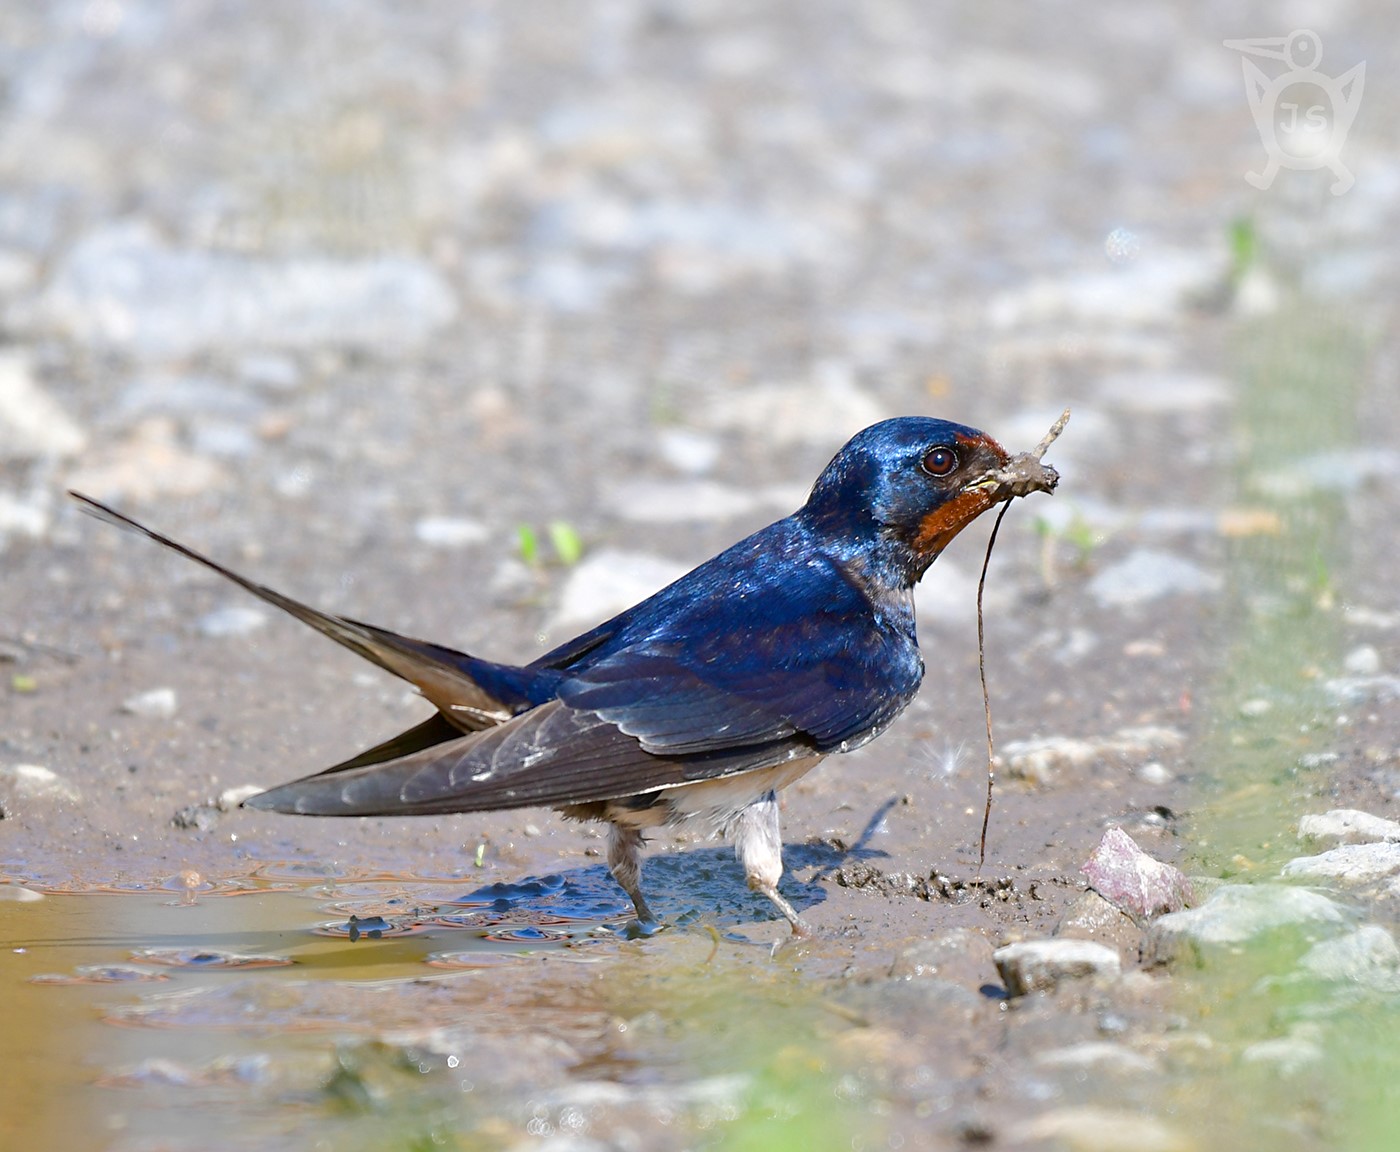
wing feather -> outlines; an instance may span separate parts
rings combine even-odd
[[[657,755],[645,750],[639,741],[596,715],[552,701],[503,724],[384,763],[328,774],[322,773],[269,790],[245,801],[248,807],[309,815],[404,815],[481,811],[529,806],[559,806],[626,797],[660,789],[777,765],[814,754],[810,742],[794,738],[691,756]]]

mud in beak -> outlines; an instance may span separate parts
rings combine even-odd
[[[1063,430],[1071,413],[1066,409],[1034,450],[1013,455],[1005,464],[964,485],[964,491],[988,494],[991,503],[998,503],[1038,492],[1053,493],[1059,481],[1059,475],[1056,469],[1044,463],[1042,458],[1050,446]]]

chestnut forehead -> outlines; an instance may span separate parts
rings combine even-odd
[[[967,451],[974,451],[978,449],[986,450],[1000,461],[1004,462],[1009,459],[1009,455],[1006,451],[995,439],[984,433],[972,435],[955,434],[955,442],[961,448]]]

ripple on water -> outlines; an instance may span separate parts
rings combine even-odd
[[[239,953],[224,950],[193,948],[148,948],[131,951],[132,960],[178,968],[195,969],[247,969],[291,966],[295,961],[290,957],[272,954]]]
[[[192,1065],[161,1057],[148,1058],[133,1066],[100,1077],[95,1083],[104,1088],[201,1088],[256,1085],[268,1082],[271,1077],[271,1059],[260,1053],[246,1056],[224,1057],[203,1065]]]
[[[361,937],[374,940],[407,937],[426,933],[432,926],[431,921],[409,917],[392,919],[377,915],[362,917],[352,914],[348,920],[322,923],[311,929],[315,935],[358,941]]]
[[[38,974],[30,978],[31,983],[47,985],[76,985],[162,982],[170,980],[168,973],[135,965],[112,964],[79,966],[70,974],[60,973]]]

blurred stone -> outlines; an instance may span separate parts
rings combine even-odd
[[[457,303],[451,288],[429,262],[403,255],[353,260],[310,258],[275,260],[220,251],[169,246],[145,220],[106,223],[79,241],[59,264],[39,306],[42,324],[91,348],[121,350],[146,358],[174,358],[218,350],[244,352],[250,348],[319,348],[336,345],[372,351],[417,346],[457,315]]]
[[[659,455],[673,468],[682,473],[693,476],[703,475],[711,471],[721,454],[722,448],[717,438],[683,428],[666,428],[657,433],[655,442]]]
[[[1371,483],[1400,477],[1400,452],[1392,448],[1349,447],[1326,450],[1295,459],[1278,469],[1257,474],[1251,480],[1251,486],[1257,491],[1275,500],[1296,500],[1318,492],[1352,493]]]
[[[1323,689],[1336,705],[1355,706],[1370,703],[1387,703],[1400,699],[1400,677],[1388,675],[1334,677],[1323,683]]]
[[[1238,885],[1229,883],[1218,888],[1195,908],[1163,915],[1152,923],[1144,948],[1144,963],[1159,964],[1196,956],[1203,950],[1236,946],[1270,932],[1290,928],[1344,924],[1348,913],[1328,896],[1307,889],[1279,884]]]
[[[1357,647],[1348,652],[1343,663],[1343,670],[1350,675],[1357,676],[1374,676],[1380,672],[1382,666],[1379,652],[1373,645],[1365,644]]]
[[[1141,256],[1136,262],[1107,271],[1092,271],[1057,279],[1037,278],[1024,286],[995,296],[988,306],[988,320],[993,329],[1020,329],[1031,325],[1075,322],[1090,325],[1113,324],[1128,326],[1172,323],[1183,317],[1189,296],[1219,281],[1224,262],[1224,252],[1163,251]]]
[[[1121,973],[1121,961],[1117,949],[1091,941],[1063,937],[1020,942],[997,949],[993,958],[1010,995],[1016,997],[1035,991],[1051,991],[1065,981],[1093,978],[1117,978]]]
[[[996,980],[997,975],[991,943],[982,934],[969,929],[953,929],[934,938],[906,946],[895,956],[890,975],[896,979],[912,979],[935,978],[951,982],[966,988],[977,989]]]
[[[1116,949],[1122,959],[1135,963],[1140,953],[1143,931],[1130,916],[1093,890],[1083,892],[1066,909],[1054,931],[1056,937],[1094,941]]]
[[[795,504],[788,490],[743,490],[707,480],[652,480],[625,481],[608,486],[604,494],[604,500],[609,510],[622,519],[643,523],[666,523],[696,521],[722,521],[748,515],[760,509],[791,510],[803,499],[800,495]]]
[[[171,719],[177,712],[178,703],[176,690],[169,687],[161,687],[131,696],[122,703],[121,710],[125,713],[147,718],[160,719]]]
[[[35,903],[46,899],[43,893],[14,883],[2,883],[0,887],[0,902],[25,903]]]
[[[1164,765],[1156,761],[1150,761],[1139,766],[1134,773],[1136,777],[1146,783],[1157,786],[1163,786],[1172,782],[1175,777]]]
[[[1198,1152],[1193,1143],[1157,1119],[1140,1112],[1086,1105],[1061,1107],[1010,1125],[1000,1134],[1008,1145],[1052,1146],[1070,1152],[1156,1152]]]
[[[1301,970],[1319,978],[1340,983],[1357,984],[1380,991],[1391,992],[1400,991],[1400,950],[1390,932],[1380,925],[1366,924],[1345,935],[1317,943],[1298,961]]]
[[[224,420],[198,419],[191,422],[191,435],[192,447],[198,455],[240,459],[252,456],[260,446],[255,427],[250,425]]]
[[[87,435],[40,386],[34,377],[29,356],[24,351],[12,349],[0,352],[0,459],[18,460],[52,456],[63,457],[75,455],[86,447]]]
[[[77,788],[69,783],[52,770],[44,766],[31,764],[0,765],[0,779],[8,779],[17,795],[28,798],[58,799],[75,802],[81,799],[81,794]]]
[[[0,248],[0,295],[7,296],[17,295],[28,291],[38,278],[39,265],[37,260],[25,253],[8,248]]]
[[[1089,583],[1088,590],[1102,605],[1109,607],[1132,607],[1171,595],[1196,595],[1214,593],[1222,587],[1220,577],[1175,554],[1141,547],[1119,561],[1102,569]]]
[[[248,382],[271,391],[280,392],[290,391],[301,385],[302,371],[296,361],[290,356],[267,353],[245,355],[238,360],[237,369],[240,376]]]
[[[266,790],[259,786],[250,784],[232,787],[221,792],[217,800],[217,805],[220,810],[227,812],[238,808],[245,800]]]
[[[42,539],[50,528],[49,502],[47,493],[41,492],[31,494],[28,498],[22,498],[0,490],[0,550],[9,536],[20,536],[32,539]]]
[[[1116,373],[1101,381],[1098,391],[1099,398],[1105,405],[1139,415],[1161,415],[1211,410],[1226,403],[1230,397],[1230,389],[1227,381],[1218,377],[1195,374],[1157,372]]]
[[[1323,843],[1346,844],[1373,843],[1385,841],[1400,841],[1400,823],[1357,810],[1331,810],[1326,813],[1305,815],[1299,820],[1298,833],[1301,839]]]
[[[1156,1060],[1137,1052],[1123,1044],[1109,1041],[1093,1041],[1036,1053],[1033,1058],[1035,1064],[1041,1067],[1099,1071],[1121,1074],[1151,1074],[1161,1067]]]
[[[1400,843],[1389,842],[1344,844],[1317,855],[1295,858],[1283,866],[1282,876],[1293,878],[1334,880],[1344,884],[1363,884],[1380,880],[1400,872]]]
[[[998,764],[1011,776],[1042,785],[1052,784],[1063,774],[1085,770],[1107,761],[1133,760],[1180,747],[1184,738],[1179,731],[1164,727],[1145,726],[1120,729],[1112,735],[1089,739],[1055,736],[1008,742],[997,755]]]
[[[203,833],[213,831],[218,825],[221,814],[220,809],[214,805],[203,804],[188,806],[177,810],[172,817],[171,825],[178,829],[195,831]]]
[[[127,438],[115,444],[105,444],[86,458],[66,479],[67,486],[105,500],[147,502],[160,495],[179,496],[194,495],[225,482],[226,474],[216,463],[188,452],[177,443],[174,423],[167,417],[152,417],[140,422]]]
[[[787,385],[757,385],[726,393],[723,398],[702,411],[701,420],[713,430],[740,432],[766,444],[779,445],[813,443],[828,447],[834,453],[851,435],[888,415],[875,400],[857,387],[848,369],[841,365],[832,364],[816,368],[814,381]]]
[[[1165,912],[1177,911],[1190,902],[1192,895],[1190,882],[1181,871],[1148,855],[1120,828],[1111,826],[1080,871],[1088,878],[1093,889],[1115,906],[1140,921]]]
[[[1264,1063],[1274,1065],[1283,1075],[1293,1075],[1306,1071],[1325,1060],[1326,1056],[1322,1047],[1314,1040],[1302,1037],[1288,1036],[1268,1039],[1247,1046],[1241,1053],[1241,1059],[1247,1063]]]
[[[257,608],[241,605],[230,605],[204,614],[197,622],[197,628],[203,634],[210,637],[222,637],[246,635],[264,626],[268,618],[266,613]]]
[[[687,566],[657,556],[604,549],[591,554],[570,570],[567,580],[560,594],[559,604],[546,626],[546,631],[554,633],[598,623],[633,605],[685,574]]]
[[[418,540],[431,546],[447,549],[459,549],[486,540],[490,534],[486,526],[478,521],[466,518],[446,516],[429,516],[419,520],[415,526],[414,533]]]

